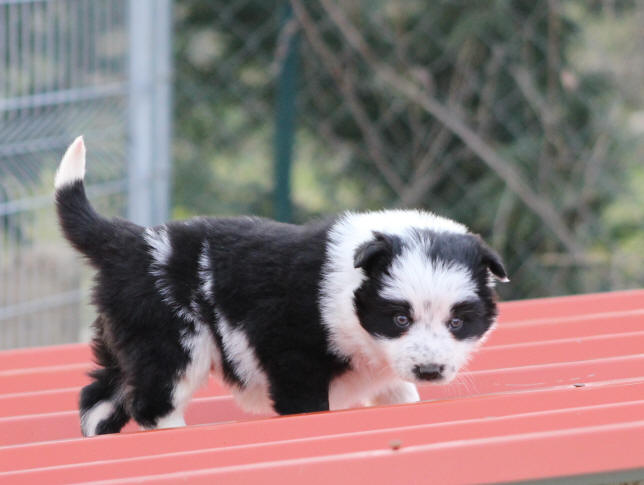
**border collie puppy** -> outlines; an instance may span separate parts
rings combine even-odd
[[[418,402],[417,383],[451,381],[495,322],[497,311],[493,287],[495,278],[507,282],[506,272],[498,255],[459,223],[423,211],[405,210],[345,214],[329,221],[302,225],[284,224],[257,217],[199,218],[146,228],[121,219],[107,219],[94,212],[84,191],[85,149],[81,136],[67,149],[55,178],[57,211],[65,237],[97,270],[93,299],[98,311],[93,349],[99,368],[90,374],[94,381],[82,390],[80,401],[81,428],[85,436],[118,432],[131,417],[145,429],[184,426],[183,412],[192,395],[212,373],[227,384],[244,410],[287,414],[346,408],[358,405]]]

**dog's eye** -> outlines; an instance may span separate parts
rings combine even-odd
[[[455,317],[448,321],[448,326],[451,331],[456,331],[462,328],[463,324],[464,323],[462,319]]]
[[[406,328],[409,326],[411,322],[410,318],[405,315],[400,314],[395,316],[394,317],[394,323],[400,328]]]

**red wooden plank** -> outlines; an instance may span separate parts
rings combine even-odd
[[[266,484],[301,483],[325,485],[329,483],[429,483],[449,484],[510,481],[548,478],[570,475],[602,472],[619,469],[633,469],[642,467],[641,449],[644,444],[644,421],[551,432],[538,432],[465,441],[455,441],[406,447],[396,450],[383,446],[380,450],[361,451],[336,455],[187,471],[156,476],[151,469],[148,476],[92,482],[97,484],[158,483],[174,483],[182,481],[192,484],[259,483]],[[629,446],[625,448],[623,439],[625,432],[630,436]]]
[[[32,391],[39,390],[50,390],[62,388],[74,387],[86,385],[89,381],[87,374],[93,366],[89,363],[61,365],[62,366],[41,367],[26,369],[12,370],[0,372],[0,386],[6,394]]]
[[[515,436],[536,436],[549,426],[563,427],[604,423],[605,427],[593,428],[593,435],[612,432],[611,425],[624,420],[637,421],[641,403],[624,404],[629,400],[644,400],[644,354],[638,354],[644,346],[644,290],[628,292],[503,303],[499,326],[460,379],[450,386],[428,386],[421,389],[423,399],[462,399],[391,407],[243,422],[148,433],[139,433],[37,444],[33,441],[78,436],[78,418],[75,404],[78,387],[88,381],[84,374],[91,364],[88,346],[79,345],[66,348],[30,349],[0,354],[0,416],[0,441],[29,443],[21,447],[0,448],[0,470],[5,462],[20,468],[20,459],[24,465],[67,467],[58,469],[56,481],[73,467],[77,481],[92,478],[91,469],[103,478],[115,477],[108,470],[115,465],[135,479],[147,479],[145,468],[160,466],[166,472],[185,470],[183,476],[200,480],[249,478],[258,469],[262,478],[287,475],[294,466],[314,467],[328,458],[332,464],[355,465],[361,453],[380,453],[371,439],[388,437],[392,426],[409,437],[409,446],[393,457],[398,457],[412,449],[423,450],[435,471],[433,460],[443,444],[460,436],[467,443],[478,443],[485,436],[495,436],[488,415],[504,416],[495,423],[512,421],[513,425],[503,429]],[[188,423],[206,423],[215,420],[254,419],[240,411],[221,387],[217,386],[199,394],[210,397],[195,400],[188,413]],[[585,399],[580,410],[572,410],[569,400],[588,395],[607,400],[596,408]],[[154,457],[167,442],[157,439],[162,434],[170,437],[172,448],[164,453],[180,453],[182,457]],[[85,462],[125,453],[114,463],[89,465]],[[515,416],[536,406],[543,406],[536,416]],[[47,483],[47,471],[40,470],[30,477]],[[634,439],[641,450],[635,431],[624,431],[624,440]],[[601,382],[611,385],[591,384],[577,390],[571,384]],[[438,434],[434,428],[451,428],[451,433]],[[514,443],[525,448],[530,442],[521,438]],[[254,464],[259,448],[264,464]],[[559,421],[547,413],[568,417]],[[276,449],[268,436],[281,443]],[[544,408],[544,401],[560,407]],[[205,470],[215,463],[222,465],[217,469]],[[202,449],[214,442],[217,449]],[[297,443],[283,442],[290,439],[305,440]],[[459,418],[475,421],[458,424]],[[26,477],[30,474],[20,473],[10,477]],[[477,429],[481,434],[462,434]],[[416,418],[404,425],[410,414]],[[617,463],[612,455],[606,463]],[[339,436],[329,436],[334,428]],[[472,461],[466,449],[467,464]],[[237,442],[238,451],[229,447]]]
[[[55,366],[72,364],[92,361],[91,350],[87,344],[71,344],[65,345],[10,350],[0,352],[0,371],[48,366]]]
[[[77,410],[34,415],[0,418],[0,447],[27,443],[68,439],[81,437],[79,415]],[[233,400],[231,396],[208,399],[206,405],[200,400],[193,400],[186,414],[186,421],[189,425],[254,419],[256,416],[242,411]],[[139,430],[135,422],[130,422],[122,432],[135,432]]]
[[[567,317],[559,319],[526,321],[513,324],[508,322],[501,323],[493,331],[485,345],[490,346],[502,344],[519,343],[534,341],[547,341],[568,338],[638,332],[644,330],[644,310],[634,310],[626,312],[618,312],[607,314],[595,314],[583,316]]]
[[[380,429],[330,435],[325,433],[306,439],[272,441],[257,445],[209,447],[206,442],[203,449],[197,451],[114,460],[107,458],[101,463],[86,463],[70,466],[0,474],[0,480],[10,480],[13,484],[45,483],[52,484],[91,480],[145,476],[153,469],[155,474],[218,467],[256,464],[263,462],[291,460],[383,449],[393,440],[399,440],[407,447],[459,440],[467,440],[530,433],[540,431],[578,428],[637,421],[644,412],[644,401],[632,402],[490,418],[462,420],[428,424],[420,423],[412,426],[396,427],[384,423]]]
[[[557,318],[619,311],[638,310],[644,308],[644,289],[633,290],[548,298],[512,301],[503,303],[500,318],[501,322],[514,322],[541,319]]]
[[[474,370],[492,369],[511,366],[515,367],[563,362],[571,362],[622,356],[633,355],[640,353],[644,350],[644,332],[633,332],[633,333],[575,338],[544,342],[529,342],[521,344],[512,344],[501,346],[484,346],[478,351],[469,367]]]
[[[272,441],[310,438],[326,434],[338,434],[360,432],[389,427],[400,427],[460,420],[479,419],[528,413],[539,413],[553,410],[608,405],[612,403],[627,402],[644,398],[644,382],[590,385],[582,388],[562,388],[483,397],[386,407],[361,409],[232,423],[163,431],[164,440],[155,432],[114,435],[65,441],[33,444],[17,447],[0,447],[0,470],[4,471],[61,465],[102,460],[108,457],[116,459],[201,449],[205,446],[237,446]]]
[[[74,388],[58,389],[43,391],[12,394],[0,395],[0,418],[15,416],[56,412],[74,410],[78,409],[78,404],[80,387],[72,387]]]

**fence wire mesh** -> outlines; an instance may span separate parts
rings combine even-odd
[[[125,1],[121,0],[84,0],[30,1],[0,0],[0,348],[76,341],[87,324],[86,291],[88,276],[79,258],[60,237],[52,204],[52,184],[54,172],[63,150],[75,136],[82,133],[91,147],[92,166],[88,178],[88,191],[94,202],[109,214],[123,214],[126,201],[125,130],[123,122],[127,114],[126,35]]]
[[[644,95],[641,90],[644,68],[644,0],[492,0],[488,1],[354,0],[174,0],[174,59],[173,216],[250,213],[274,217],[281,202],[292,200],[292,219],[297,222],[347,209],[375,209],[400,206],[425,208],[467,223],[503,255],[513,282],[500,288],[503,298],[522,298],[643,286],[644,220]],[[126,142],[132,135],[127,113],[129,36],[126,0],[0,0],[0,347],[75,340],[90,318],[82,302],[88,279],[76,257],[59,238],[51,205],[51,181],[55,165],[66,144],[79,132],[85,133],[92,160],[89,175],[95,202],[106,214],[128,213]],[[278,180],[288,169],[288,142],[295,137],[290,183]],[[275,199],[275,186],[286,192],[291,191]]]

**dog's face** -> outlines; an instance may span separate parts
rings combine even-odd
[[[354,267],[363,269],[366,278],[354,294],[354,305],[361,324],[381,349],[391,367],[400,378],[407,381],[426,381],[449,382],[467,361],[471,353],[494,322],[497,314],[492,277],[507,281],[507,275],[498,255],[476,235],[411,229],[404,237],[374,232],[374,239],[363,244],[354,253]]]

